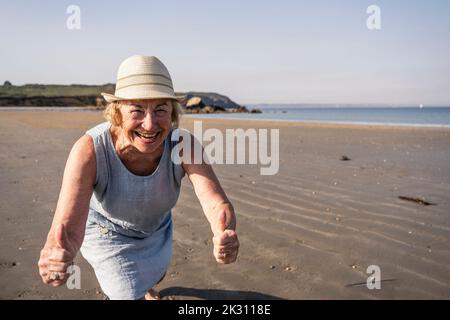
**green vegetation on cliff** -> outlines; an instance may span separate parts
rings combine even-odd
[[[100,107],[106,103],[101,96],[101,92],[114,93],[115,89],[115,84],[95,85],[83,85],[77,84],[69,85],[27,84],[20,86],[16,86],[7,81],[0,87],[0,106],[95,106]],[[189,100],[194,97],[201,97],[201,105],[197,107],[199,113],[202,107],[209,106],[215,110],[232,110],[237,109],[244,110],[244,108],[230,99],[226,96],[215,93],[207,92],[177,92],[176,95],[185,97],[181,104],[185,107]]]
[[[39,97],[58,97],[65,96],[63,97],[84,96],[100,96],[100,92],[114,93],[115,84],[107,84],[98,86],[92,85],[80,85],[76,84],[70,85],[57,85],[35,84],[28,84],[21,86],[15,86],[6,81],[4,85],[0,87],[0,97],[14,97],[18,98]]]

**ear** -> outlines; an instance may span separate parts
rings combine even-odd
[[[122,119],[121,106],[120,100],[119,102],[115,102],[114,111],[114,125],[120,127],[122,127],[123,117]]]
[[[178,128],[179,122],[179,116],[181,111],[181,107],[179,103],[177,101],[171,100],[170,99],[170,103],[172,107],[171,119],[173,128]]]

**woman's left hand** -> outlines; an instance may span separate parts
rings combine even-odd
[[[239,247],[239,242],[237,234],[234,230],[227,229],[222,232],[222,234],[217,235],[213,237],[214,250],[213,251],[214,256],[217,262],[222,264],[226,264],[235,262],[237,258]]]
[[[238,253],[239,247],[239,242],[237,234],[234,230],[227,229],[226,224],[226,217],[225,212],[221,212],[219,215],[215,230],[215,234],[213,238],[213,243],[214,247],[213,252],[215,258],[218,263],[225,264],[231,263],[236,261]]]

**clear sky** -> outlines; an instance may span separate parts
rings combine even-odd
[[[194,1],[63,1],[1,1],[0,14],[0,82],[8,80],[17,85],[28,83],[80,84],[101,84],[115,81],[117,67],[123,59],[134,54],[155,55],[165,63],[171,73],[176,91],[211,91],[225,94],[239,103],[361,103],[425,105],[450,105],[450,0],[389,0],[267,1],[260,0]],[[66,27],[67,7],[73,3],[81,8],[81,30],[70,30]],[[368,30],[366,8],[373,3],[381,8],[381,30]]]

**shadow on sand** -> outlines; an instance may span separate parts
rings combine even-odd
[[[166,299],[169,297],[176,299],[180,298],[191,299],[218,300],[283,300],[285,299],[276,296],[264,294],[256,292],[248,291],[234,291],[211,289],[200,289],[180,287],[169,287],[171,288],[166,288],[160,291],[161,299]]]

